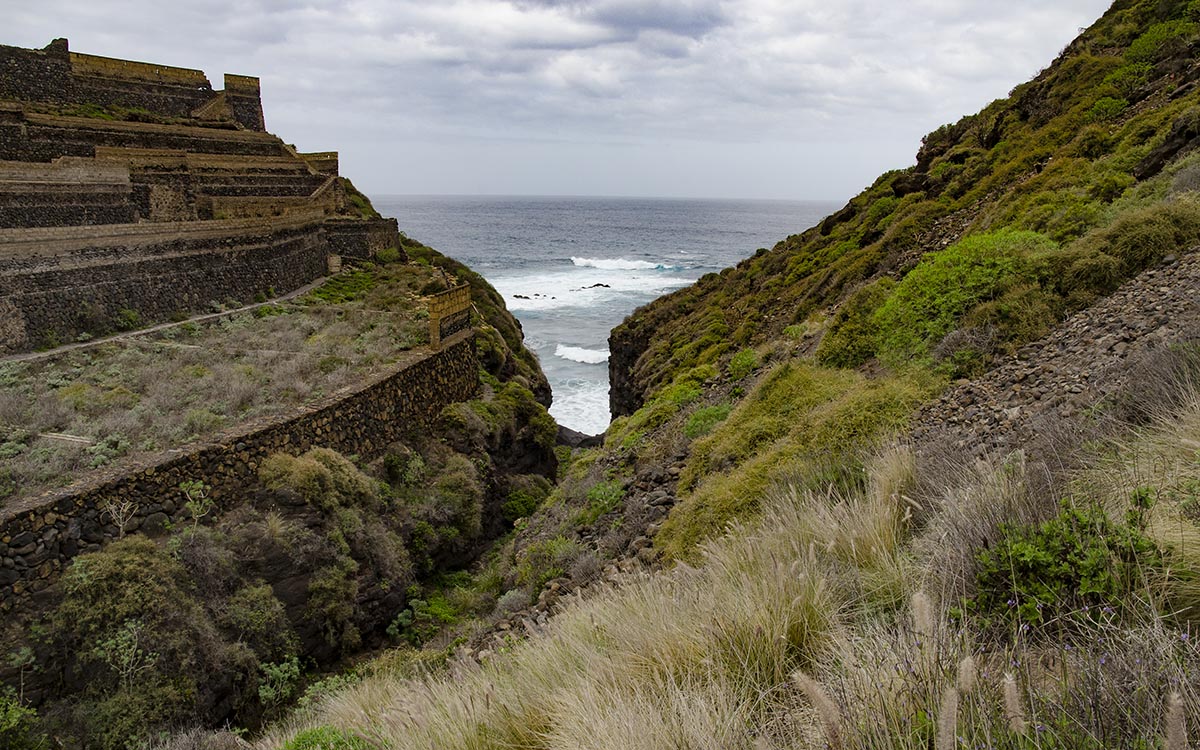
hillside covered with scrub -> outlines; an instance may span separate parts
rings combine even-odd
[[[46,747],[59,727],[91,727],[90,746],[205,750],[358,750],[426,748],[780,748],[1189,748],[1200,739],[1200,252],[1200,0],[1119,0],[1040,74],[983,110],[927,135],[912,167],[889,172],[819,225],[638,310],[611,334],[612,425],[600,445],[554,452],[540,374],[496,296],[468,271],[414,243],[407,254],[475,283],[484,398],[443,411],[437,438],[400,446],[367,468],[329,452],[277,458],[261,472],[271,491],[238,515],[179,528],[165,548],[131,537],[75,563],[38,639],[73,677],[90,668],[100,676],[89,689],[37,716],[17,701],[0,702],[0,736],[16,747]],[[308,600],[321,628],[301,633],[254,569],[237,569],[229,557],[249,540],[271,546],[272,560],[309,559]],[[96,582],[140,581],[155,570],[157,609],[96,587]],[[194,709],[195,695],[237,703],[254,733],[214,728],[227,705]],[[24,680],[34,667],[15,651],[8,671]],[[301,663],[298,636],[324,658]],[[297,509],[287,517],[265,511],[270,500]]]
[[[548,500],[472,572],[437,591],[444,634],[342,676],[342,683],[258,739],[260,748],[573,748],[1188,747],[1200,734],[1200,461],[1197,457],[1200,309],[1200,64],[1200,4],[1185,0],[1120,0],[1039,75],[981,111],[927,135],[913,167],[889,172],[820,225],[634,312],[611,336],[614,423],[601,447],[575,452]],[[495,607],[462,607],[488,595]]]

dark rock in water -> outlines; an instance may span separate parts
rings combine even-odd
[[[611,288],[610,284],[602,283],[597,283],[588,287],[584,287],[589,289],[594,288]]]
[[[514,300],[515,299],[521,299],[526,300],[530,299],[530,297],[525,295],[520,294],[517,294],[513,295]]]
[[[557,444],[564,445],[573,448],[585,448],[598,447],[603,444],[604,435],[588,435],[560,425],[558,426]]]

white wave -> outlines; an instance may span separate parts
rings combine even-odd
[[[587,364],[600,364],[607,361],[609,357],[609,350],[598,350],[569,346],[558,344],[555,351],[555,355],[564,359]]]
[[[571,257],[574,266],[594,268],[605,270],[666,270],[668,266],[640,260],[630,260],[622,258],[612,259],[603,259]]]
[[[571,429],[590,435],[600,434],[608,428],[610,420],[608,392],[608,385],[606,381],[595,381],[571,378],[555,385],[553,405],[550,412],[557,422]]]
[[[630,310],[673,289],[692,283],[692,279],[658,271],[614,271],[591,268],[576,268],[569,270],[554,270],[520,276],[495,277],[489,280],[504,297],[509,311],[544,311],[562,308],[590,308],[619,299],[625,299]]]

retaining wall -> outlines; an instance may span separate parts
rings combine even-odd
[[[386,218],[370,220],[329,218],[324,224],[331,253],[346,258],[354,258],[364,260],[372,258],[381,250],[395,247],[404,256],[399,237],[398,221],[393,218]]]
[[[65,157],[50,163],[0,162],[0,228],[125,223],[136,221],[137,213],[132,198],[129,171],[123,166],[70,157]]]
[[[321,228],[324,214],[309,212],[274,220],[208,221],[11,230],[0,230],[0,304],[7,319],[0,336],[0,351],[17,351],[74,340],[82,333],[98,334],[128,323],[132,310],[138,323],[160,321],[230,299],[249,301],[259,295],[291,291],[326,274],[329,247]]]
[[[463,332],[444,344],[441,350],[390,371],[358,387],[333,395],[300,413],[246,425],[211,443],[166,453],[116,474],[101,476],[0,511],[0,611],[12,611],[27,595],[46,589],[75,555],[98,549],[122,533],[103,510],[111,503],[131,502],[135,510],[124,531],[154,535],[163,533],[166,524],[185,518],[180,483],[195,480],[210,485],[209,496],[219,509],[229,509],[261,487],[256,473],[263,458],[282,451],[296,456],[313,447],[325,447],[371,460],[381,455],[388,445],[430,425],[445,406],[472,398],[479,385],[473,332]]]
[[[226,92],[215,92],[203,71],[68,52],[68,41],[60,38],[40,51],[0,45],[0,98],[60,105],[90,105],[144,110],[161,117],[189,118],[201,111],[211,114],[213,108],[208,106],[216,99],[224,98],[220,111],[248,130],[263,131],[264,127],[258,79],[246,76],[225,75]]]
[[[97,147],[171,149],[216,154],[255,156],[282,156],[286,154],[281,140],[267,133],[151,123],[112,121],[85,117],[59,116],[4,110],[0,119],[0,160],[47,162],[62,156],[94,157]]]

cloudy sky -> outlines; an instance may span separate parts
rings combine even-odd
[[[883,170],[911,165],[922,134],[979,108],[1033,75],[1108,7],[1108,0],[565,0],[87,0],[0,0],[0,43],[39,48],[55,37],[68,36],[72,50],[204,69],[218,88],[224,71],[261,76],[267,128],[304,150],[339,150],[344,174],[373,194],[541,194],[773,198],[844,200],[868,184]]]

